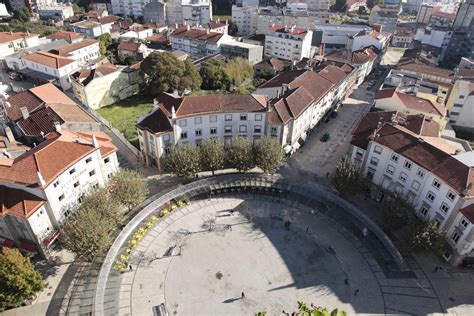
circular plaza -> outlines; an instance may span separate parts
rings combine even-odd
[[[298,300],[332,309],[342,309],[350,313],[385,313],[385,306],[376,273],[382,269],[371,251],[374,246],[395,265],[402,266],[403,262],[398,262],[396,250],[380,233],[370,220],[337,203],[335,194],[315,185],[307,186],[290,182],[274,177],[262,177],[237,175],[200,180],[167,193],[149,205],[127,225],[110,250],[100,273],[94,303],[95,315],[119,314],[150,315],[165,310],[171,315],[253,315],[261,310],[273,315],[296,309]],[[120,254],[128,238],[135,233],[138,226],[171,199],[188,202],[156,222],[146,233],[127,259],[126,269],[120,272],[113,269],[113,263]],[[368,237],[361,236],[360,231],[364,227],[371,229]]]

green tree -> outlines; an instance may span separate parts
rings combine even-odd
[[[165,158],[165,168],[172,173],[180,177],[190,177],[192,176],[201,170],[201,161],[200,152],[196,146],[189,144],[181,144],[181,145],[174,147],[171,151]]]
[[[21,7],[13,11],[13,18],[23,23],[28,22],[30,19],[30,13],[26,7]]]
[[[297,302],[298,306],[298,310],[296,311],[291,312],[291,316],[346,316],[347,314],[345,311],[336,309],[329,311],[325,308],[321,307],[317,307],[312,304],[309,306],[303,301],[299,301]],[[261,311],[257,313],[256,312],[255,316],[266,316],[266,311]]]
[[[137,62],[137,57],[133,55],[120,54],[116,57],[116,61],[118,64],[125,65],[131,65]]]
[[[78,5],[79,4],[74,3],[72,7],[73,9],[74,14],[77,14],[84,13],[85,9]]]
[[[180,85],[185,88],[194,91],[199,90],[201,86],[202,82],[201,77],[195,66],[190,58],[187,58],[184,62],[184,75],[181,79]]]
[[[238,56],[237,58],[229,60],[225,65],[225,69],[233,85],[239,86],[247,80],[253,78],[253,66],[246,60]]]
[[[272,138],[265,137],[260,140],[255,148],[255,156],[254,158],[256,166],[260,167],[264,172],[268,173],[272,173],[276,172],[279,167],[283,164],[285,157],[282,147]]]
[[[223,168],[225,160],[225,151],[223,143],[215,139],[209,139],[201,144],[200,148],[201,166],[202,170],[205,171],[211,170],[213,175],[215,171]]]
[[[227,150],[227,162],[232,168],[236,168],[239,172],[243,172],[247,171],[251,169],[255,166],[253,156],[253,149],[252,144],[247,138],[239,137],[232,140],[232,143]]]
[[[360,192],[366,188],[366,180],[362,172],[358,170],[350,161],[348,158],[342,158],[339,163],[334,177],[332,183],[334,187],[341,195],[350,196]]]
[[[208,90],[229,90],[231,85],[231,79],[226,71],[225,61],[216,59],[209,59],[201,64],[200,73],[202,80],[202,88]]]
[[[228,34],[232,36],[236,36],[238,32],[238,28],[236,24],[230,21],[228,25]]]
[[[385,226],[391,229],[399,229],[407,225],[412,225],[416,219],[415,215],[415,211],[413,207],[403,196],[395,194],[391,194],[387,192],[380,208],[381,214],[382,219]]]
[[[197,79],[188,62],[187,67],[184,62],[176,58],[172,53],[165,52],[163,53],[153,53],[146,57],[141,64],[141,69],[146,75],[146,79],[152,94],[157,95],[163,92],[172,92],[174,89],[181,93],[187,89],[191,90],[196,89],[199,84],[196,81]]]
[[[10,307],[19,307],[24,301],[45,288],[45,284],[40,274],[35,270],[33,265],[28,258],[24,257],[17,249],[12,249],[3,247],[0,256],[0,312]]]
[[[109,33],[105,33],[96,38],[99,40],[99,49],[101,54],[104,55],[106,54],[108,46],[112,44],[113,42],[113,40],[110,34]]]
[[[128,169],[121,169],[115,173],[108,183],[108,189],[113,199],[128,208],[129,211],[144,201],[148,194],[148,187],[146,179],[140,172]]]
[[[444,246],[444,242],[446,234],[446,231],[442,230],[439,230],[434,222],[424,223],[417,226],[413,231],[412,235],[410,239],[410,246],[416,251],[432,251],[437,254],[441,256]]]

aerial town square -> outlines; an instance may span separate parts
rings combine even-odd
[[[0,316],[72,315],[89,316],[249,315],[253,316],[436,315],[474,315],[474,0],[96,0],[8,0],[0,2]]]

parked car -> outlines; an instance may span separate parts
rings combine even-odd
[[[10,73],[9,78],[14,81],[19,81],[23,80],[23,76],[20,74],[15,72],[11,72],[13,73]]]
[[[323,134],[320,139],[321,142],[325,142],[329,139],[330,135],[327,131],[326,133]]]

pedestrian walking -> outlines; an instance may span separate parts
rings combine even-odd
[[[432,270],[432,273],[436,273],[438,271],[439,267],[437,265],[434,270],[433,272]]]
[[[329,178],[330,173],[328,172],[327,171],[326,178]]]
[[[309,225],[306,229],[306,233],[309,233]]]
[[[354,296],[357,296],[359,292],[359,290],[357,287],[354,292]]]
[[[362,231],[363,237],[366,238],[368,234],[368,230],[365,226]]]
[[[132,271],[133,271],[133,269],[131,265],[129,263],[129,270]]]
[[[241,299],[244,299],[245,298],[245,294],[243,291],[241,294]]]

